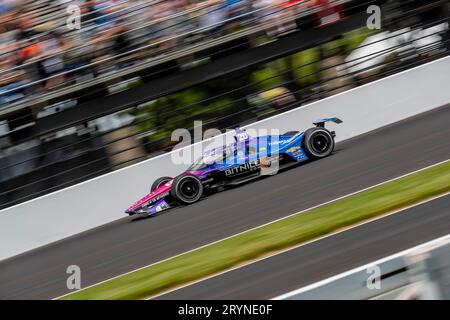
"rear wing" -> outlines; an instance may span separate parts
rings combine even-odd
[[[332,117],[334,118],[328,118],[319,120],[313,123],[315,126],[320,127],[325,127],[325,123],[330,122],[335,122],[333,123],[339,124],[343,123],[343,121],[336,117]]]

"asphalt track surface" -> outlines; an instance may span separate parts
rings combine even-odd
[[[68,292],[66,285],[67,275],[66,270],[69,265],[77,265],[81,267],[83,287],[90,285],[243,231],[404,174],[450,158],[450,106],[441,108],[338,144],[335,153],[330,157],[285,171],[277,175],[252,182],[239,187],[216,194],[192,205],[171,210],[154,218],[137,219],[126,218],[58,242],[0,262],[0,299],[51,299]],[[315,266],[318,275],[310,280],[322,278],[322,267]],[[323,247],[315,256],[331,254]],[[422,221],[408,220],[404,223],[418,224]],[[396,241],[388,245],[395,249]],[[366,256],[376,256],[367,250]],[[395,233],[397,229],[385,231]],[[122,214],[118,208],[118,215]]]
[[[450,195],[446,196],[387,217],[311,243],[269,258],[169,293],[158,297],[158,299],[211,299],[215,300],[226,299],[270,299],[283,294],[376,260],[389,255],[399,252],[450,233]]]

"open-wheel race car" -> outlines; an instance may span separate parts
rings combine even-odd
[[[152,184],[150,193],[124,211],[130,215],[140,214],[151,215],[177,206],[195,203],[204,196],[228,186],[237,185],[262,176],[275,174],[280,170],[310,160],[320,159],[328,156],[333,152],[335,145],[335,133],[325,128],[326,122],[343,123],[339,118],[329,118],[320,120],[314,123],[315,127],[309,129],[303,132],[299,131],[292,131],[279,135],[270,135],[251,137],[245,130],[235,129],[234,142],[206,152],[198,159],[183,173],[175,177],[161,177]]]

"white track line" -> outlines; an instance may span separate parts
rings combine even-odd
[[[376,217],[345,228],[339,230],[300,244],[277,251],[268,254],[253,260],[247,261],[234,267],[225,270],[211,275],[179,286],[157,294],[145,299],[149,300],[184,288],[204,281],[250,265],[279,255],[322,240],[348,231],[387,217],[427,203],[437,199],[443,197],[450,195],[450,192],[444,194],[433,197],[412,205],[387,213],[381,216]]]
[[[282,300],[287,299],[293,296],[312,290],[330,283],[350,275],[367,269],[372,266],[381,264],[391,260],[412,254],[418,252],[423,249],[447,242],[450,242],[450,234],[447,235],[416,246],[402,251],[383,258],[353,269],[347,271],[303,287],[279,296],[271,299],[272,300]]]
[[[82,291],[101,284],[115,279],[155,265],[183,255],[203,248],[217,243],[228,239],[236,237],[243,234],[266,226],[289,218],[303,213],[307,211],[315,209],[354,195],[377,187],[388,183],[397,180],[445,163],[450,162],[450,159],[445,160],[428,166],[391,179],[385,181],[371,186],[337,198],[303,210],[272,221],[266,223],[218,240],[209,243],[184,252],[150,264],[133,270],[116,276],[88,286],[76,291],[67,293],[53,299],[59,299],[72,294],[78,292]],[[319,240],[322,238],[318,238],[315,240]],[[354,225],[355,227],[359,225]],[[328,235],[331,236],[332,234]]]

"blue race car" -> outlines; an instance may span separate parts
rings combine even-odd
[[[324,128],[327,122],[342,123],[339,118],[329,118],[314,122],[315,127],[309,129],[304,132],[294,131],[288,132],[281,135],[271,135],[255,137],[250,137],[245,130],[235,129],[235,142],[207,152],[190,166],[187,170],[175,178],[169,177],[161,177],[153,183],[150,193],[124,211],[130,215],[141,214],[152,215],[181,204],[190,204],[196,202],[203,196],[211,192],[227,186],[236,185],[262,176],[275,174],[280,170],[308,160],[313,160],[327,157],[333,152],[335,144],[335,133]]]

